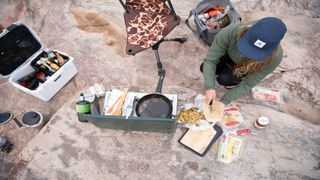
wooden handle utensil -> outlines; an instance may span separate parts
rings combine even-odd
[[[122,106],[124,102],[128,92],[128,88],[125,88],[123,91],[123,93],[119,102],[116,109],[115,110],[112,114],[112,115],[117,116],[121,116],[122,114]]]

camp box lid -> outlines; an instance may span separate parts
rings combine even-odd
[[[33,59],[40,53],[43,48],[43,44],[41,43],[40,39],[34,31],[22,22],[15,22],[10,26],[2,31],[0,35],[0,77],[8,77],[23,65],[29,61]]]

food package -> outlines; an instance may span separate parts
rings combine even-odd
[[[243,121],[243,117],[241,113],[240,112],[238,107],[234,107],[233,106],[229,107],[226,107],[224,110],[224,112],[223,117],[221,122],[220,122],[223,128],[227,130],[230,130],[234,128],[239,126]]]
[[[257,100],[273,102],[278,103],[283,103],[283,98],[281,92],[278,90],[265,87],[261,87],[257,86],[252,89],[252,94],[253,98]]]
[[[219,145],[218,152],[217,161],[227,164],[229,164],[234,161],[238,159],[240,156],[241,149],[243,145],[243,141],[242,139],[235,136],[229,135],[224,135],[221,140]]]
[[[123,91],[117,89],[113,89],[109,94],[110,95],[106,96],[104,104],[104,115],[112,115],[112,114],[116,109],[117,105],[118,105],[121,98],[123,94]]]

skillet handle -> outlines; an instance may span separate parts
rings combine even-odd
[[[20,122],[15,118],[17,117],[14,117],[13,120],[18,128],[21,128],[22,126]]]

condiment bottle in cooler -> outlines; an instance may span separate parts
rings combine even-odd
[[[55,53],[56,55],[56,57],[59,62],[59,63],[61,67],[64,63],[65,65],[65,60],[64,59],[59,53]]]
[[[60,68],[57,64],[52,62],[49,60],[47,60],[46,63],[52,68],[56,70],[58,70]]]

